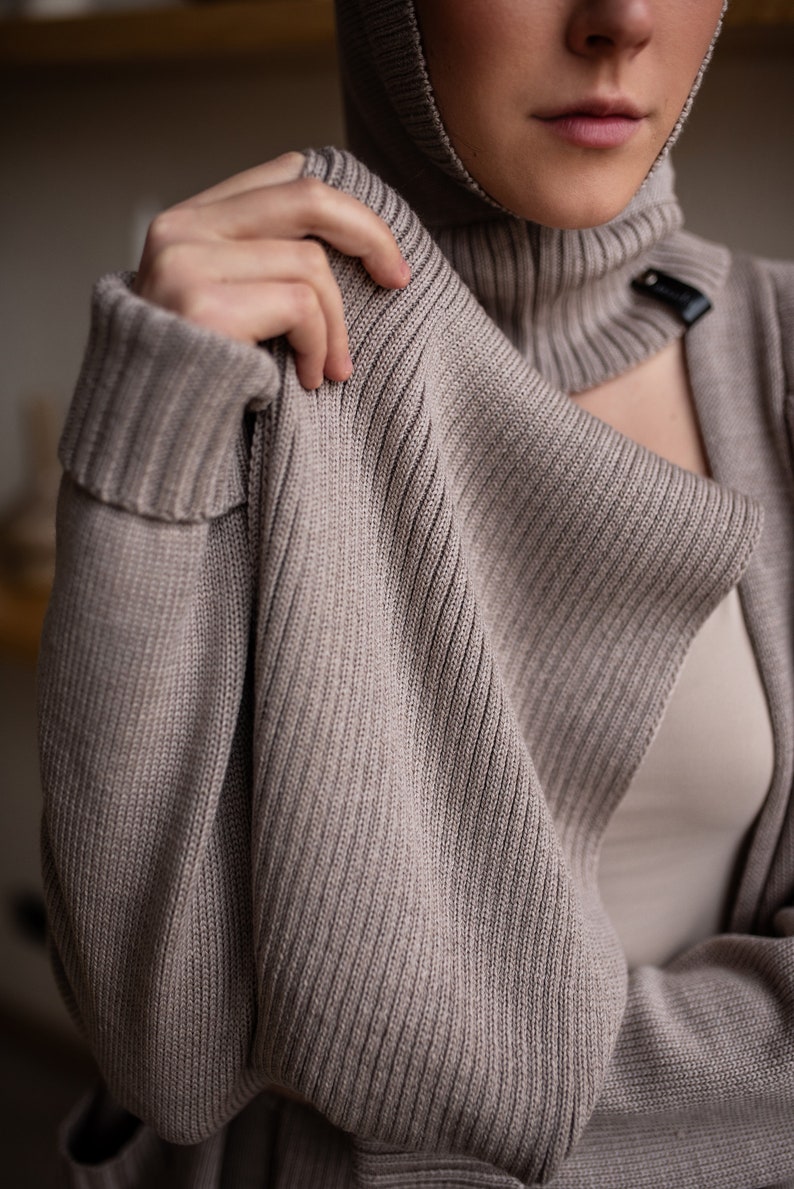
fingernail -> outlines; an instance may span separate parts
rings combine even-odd
[[[411,278],[411,271],[407,262],[403,259],[400,266],[400,273],[402,284],[407,285]]]
[[[348,353],[345,358],[338,365],[335,369],[326,370],[325,374],[328,379],[334,382],[339,383],[345,382],[350,376],[354,369],[352,359]]]

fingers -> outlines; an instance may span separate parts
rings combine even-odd
[[[196,307],[190,296],[203,288],[247,283],[261,286],[261,305],[259,310],[248,304],[238,304],[227,312],[223,325],[224,332],[254,342],[271,336],[267,329],[276,322],[283,328],[276,333],[295,332],[307,362],[300,372],[336,380],[346,379],[352,371],[342,298],[323,247],[314,241],[260,240],[244,241],[175,242],[163,249],[156,257],[140,295],[183,314]],[[317,335],[314,307],[306,327],[299,327],[300,314],[308,308],[308,299],[296,306],[294,293],[285,290],[285,308],[276,312],[275,318],[265,316],[269,306],[280,297],[274,282],[307,286],[313,289],[324,323],[324,334]]]
[[[177,312],[203,326],[251,343],[285,334],[296,353],[298,375],[305,387],[316,388],[325,376],[333,380],[345,380],[352,371],[342,297],[329,264],[324,243],[360,260],[376,283],[388,288],[403,288],[411,273],[387,224],[366,205],[316,179],[302,177],[305,161],[301,153],[289,153],[228,179],[158,214],[150,225],[133,289],[138,295]]]
[[[298,152],[288,152],[270,161],[261,164],[237,174],[201,192],[182,203],[176,205],[180,207],[204,205],[251,190],[298,180],[301,176],[305,162],[304,156]]]
[[[359,258],[376,283],[389,288],[402,288],[409,282],[410,271],[402,256],[391,231],[382,219],[363,203],[314,179],[302,179],[233,193],[211,204],[183,210],[184,217],[192,226],[196,236],[210,235],[230,239],[318,237],[345,254]]]
[[[324,364],[327,354],[327,331],[325,318],[316,291],[308,284],[277,281],[260,283],[210,283],[191,291],[180,313],[190,321],[238,340],[247,342],[286,336],[295,353],[297,375],[303,387],[311,390],[320,386],[324,376]],[[341,380],[346,379],[350,371],[348,366],[347,374],[328,377]]]
[[[376,282],[387,287],[402,288],[411,276],[387,225],[363,203],[314,179],[300,177],[306,160],[301,153],[291,152],[238,174],[202,192],[170,210],[214,208],[197,221],[197,227],[205,227],[211,223],[215,232],[233,238],[246,238],[258,235],[300,237],[313,235],[325,240],[344,253],[359,257]]]

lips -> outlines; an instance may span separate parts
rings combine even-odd
[[[578,116],[597,118],[617,117],[638,120],[644,118],[646,114],[639,106],[627,97],[620,96],[608,97],[593,96],[555,109],[534,113],[537,119],[552,120]]]
[[[637,131],[647,115],[633,102],[623,97],[609,98],[594,97],[554,111],[535,113],[534,117],[558,137],[577,147],[597,149],[617,148],[627,143]]]

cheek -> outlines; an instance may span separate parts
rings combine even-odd
[[[722,0],[699,0],[694,6],[683,0],[679,0],[677,19],[675,10],[669,13],[668,18],[658,30],[655,51],[662,75],[667,78],[669,85],[665,92],[665,111],[673,126],[676,122],[693,86],[715,34],[723,7]]]
[[[523,0],[517,5],[515,0],[417,0],[416,8],[426,60],[436,101],[445,126],[452,139],[474,144],[498,133],[504,120],[515,114],[516,97],[532,89],[530,81],[542,68],[542,60],[532,48],[542,44],[549,32],[536,28],[539,23],[534,1],[528,4]]]

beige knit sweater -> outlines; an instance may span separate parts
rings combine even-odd
[[[350,380],[307,395],[281,342],[269,354],[200,329],[133,296],[127,274],[104,277],[95,288],[91,337],[64,437],[57,577],[41,653],[44,872],[55,957],[65,993],[117,1100],[144,1120],[122,1164],[74,1174],[73,1184],[155,1185],[163,1167],[169,1184],[214,1185],[406,1187],[532,1185],[749,1189],[794,1175],[794,836],[788,806],[794,772],[790,406],[794,288],[791,269],[728,257],[679,232],[637,252],[690,262],[689,279],[711,275],[716,309],[687,335],[688,358],[714,482],[676,468],[585,413],[540,375],[488,317],[404,202],[347,153],[311,153],[307,171],[365,200],[392,225],[414,277],[404,294],[378,290],[355,261],[333,257],[346,305],[356,369]],[[627,972],[594,883],[600,834],[651,740],[692,635],[743,572],[741,591],[775,726],[776,776],[738,881],[729,931],[698,946],[666,968]],[[273,1080],[292,1087],[316,1105],[274,1104],[261,1090]],[[623,367],[618,333],[598,343],[598,356]],[[652,320],[652,303],[637,297],[633,309]]]

